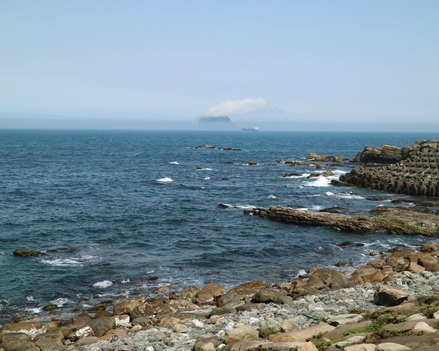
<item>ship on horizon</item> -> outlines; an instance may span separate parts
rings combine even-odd
[[[259,131],[259,127],[256,125],[254,125],[250,127],[244,127],[240,129],[243,131],[252,131],[254,132]]]

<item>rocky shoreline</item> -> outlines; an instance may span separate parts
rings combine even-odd
[[[143,296],[121,301],[105,301],[66,320],[60,320],[55,310],[48,319],[26,318],[3,325],[0,334],[0,351],[42,351],[46,350],[115,351],[141,350],[150,351],[179,350],[183,351],[248,350],[329,351],[397,351],[416,349],[422,351],[439,350],[439,245],[432,243],[422,245],[419,251],[408,248],[387,253],[371,252],[372,260],[349,275],[342,271],[325,268],[311,268],[306,276],[294,281],[271,284],[261,281],[246,282],[227,291],[223,286],[211,282],[200,289],[192,285],[178,293],[172,292],[167,288],[157,291],[158,297]],[[439,233],[438,215],[433,211],[399,207],[380,206],[367,215],[352,216],[333,213],[317,213],[282,207],[246,210],[247,214],[300,225],[320,225],[358,233],[370,233],[382,230],[390,233],[423,235],[437,237]],[[385,146],[380,149],[368,148],[357,156],[353,163],[370,163],[365,169],[354,170],[337,184],[363,185],[351,179],[373,179],[364,186],[374,189],[392,191],[390,184],[398,184],[400,174],[394,171],[401,169],[410,179],[426,175],[428,182],[415,188],[406,185],[407,192],[400,187],[396,192],[437,196],[434,182],[437,177],[439,142],[418,142],[413,148],[397,148]],[[346,162],[342,157],[311,154],[307,157],[313,162]],[[20,250],[13,254],[27,257],[40,256],[42,252]],[[284,163],[294,166],[309,163],[288,160]],[[412,172],[404,162],[411,164],[420,171]],[[223,150],[238,150],[224,146]],[[211,144],[200,148],[214,148]],[[327,165],[318,163],[317,169]]]
[[[326,350],[335,351],[343,348],[347,351],[368,350],[409,350],[414,344],[422,351],[439,349],[439,295],[439,246],[433,243],[422,245],[419,251],[408,248],[385,254],[373,253],[374,259],[348,276],[344,272],[325,268],[311,268],[308,277],[295,281],[271,285],[262,281],[247,282],[227,291],[221,285],[210,283],[200,289],[190,286],[178,294],[167,292],[160,298],[142,297],[116,302],[109,301],[97,305],[66,321],[52,320],[44,322],[37,318],[5,324],[0,334],[1,347],[6,351],[38,350],[60,350],[105,351],[144,350],[152,351],[169,350],[292,350],[305,351]],[[389,343],[401,345],[394,348],[387,348]]]

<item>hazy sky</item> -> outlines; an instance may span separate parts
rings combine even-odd
[[[217,115],[225,111],[237,124],[251,121],[264,122],[276,120],[310,129],[358,124],[360,130],[364,124],[407,130],[439,130],[439,0],[324,0],[320,1],[286,0],[266,1],[252,0],[173,1],[49,0],[2,0],[0,7],[0,127],[29,122],[34,127],[48,118],[61,125],[64,121],[78,125],[93,120],[105,128],[104,120],[141,121],[144,125],[153,120],[192,120],[201,115]]]

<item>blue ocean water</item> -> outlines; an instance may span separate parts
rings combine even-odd
[[[427,134],[264,132],[69,131],[0,130],[0,323],[10,320],[15,313],[43,315],[41,308],[52,302],[67,308],[91,306],[98,301],[152,293],[158,286],[169,285],[174,292],[188,285],[200,286],[213,281],[229,287],[250,280],[261,279],[273,282],[294,280],[298,273],[313,266],[332,266],[343,260],[353,267],[369,259],[368,253],[373,250],[386,250],[396,245],[418,245],[427,240],[421,237],[388,236],[384,234],[364,235],[339,232],[333,229],[294,226],[243,215],[243,207],[279,205],[305,208],[316,211],[327,207],[340,206],[348,213],[361,213],[386,202],[368,201],[367,196],[384,194],[362,189],[330,186],[328,178],[282,177],[286,173],[298,172],[308,174],[315,172],[315,167],[292,167],[275,161],[279,159],[303,160],[309,152],[324,153],[352,157],[366,146],[389,144],[402,146],[433,137]],[[46,255],[38,258],[13,257],[12,251],[20,247],[47,251]],[[217,146],[231,146],[242,151],[230,151],[195,148],[208,143]],[[364,246],[340,247],[336,244],[345,241],[362,242]],[[228,209],[218,208],[221,203],[236,206]],[[350,170],[335,167],[336,175]],[[247,166],[248,160],[255,160],[259,165]],[[390,199],[402,196],[389,194]]]

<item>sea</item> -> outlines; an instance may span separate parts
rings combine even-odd
[[[409,197],[349,187],[334,187],[329,182],[350,171],[351,166],[328,165],[322,170],[313,165],[292,167],[280,161],[289,159],[304,162],[308,153],[328,154],[352,158],[366,146],[392,145],[401,146],[434,137],[427,133],[256,132],[44,130],[0,130],[0,324],[9,321],[16,315],[47,317],[42,307],[55,303],[66,314],[86,309],[103,300],[118,300],[141,295],[155,296],[156,288],[165,287],[176,292],[189,285],[200,287],[209,282],[221,283],[228,288],[247,281],[261,279],[270,282],[290,282],[305,274],[310,267],[334,267],[342,261],[348,271],[369,260],[371,251],[386,251],[394,247],[418,246],[429,240],[423,237],[376,234],[353,234],[329,228],[290,225],[244,214],[244,209],[280,205],[313,212],[338,205],[345,214],[363,213],[379,205],[394,205],[391,200],[402,199],[404,206],[415,206]],[[16,257],[12,253],[17,247],[43,251],[46,255],[39,257]],[[334,176],[307,178],[311,173],[332,169]],[[207,144],[239,150],[196,148]]]

